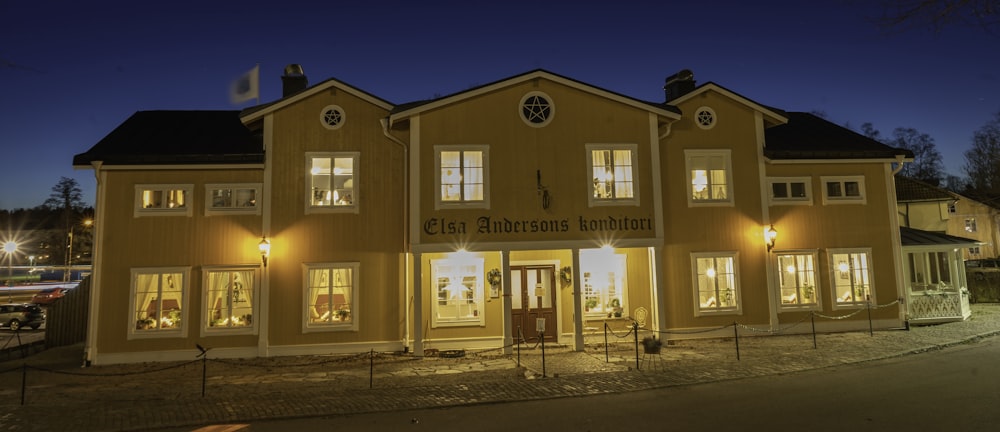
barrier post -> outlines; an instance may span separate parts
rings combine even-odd
[[[640,360],[638,346],[638,322],[633,322],[632,330],[634,334],[636,359],[636,370],[639,371],[640,369]]]
[[[544,331],[541,331],[539,334],[542,352],[542,362],[543,378],[546,377],[546,367],[545,348],[544,335]]]
[[[733,325],[734,327],[734,336],[736,351],[737,359],[739,362],[740,358],[739,339],[738,328],[738,323],[734,321]]]
[[[604,341],[606,357],[606,363],[610,362],[609,361],[609,357],[608,338],[608,325],[605,321],[604,326]]]
[[[873,327],[871,315],[871,304],[870,300],[866,302],[867,306],[867,312],[869,324],[870,336],[874,337],[873,336]]]
[[[520,325],[518,325],[518,330],[517,351],[517,366],[519,367],[521,366],[520,357],[520,348],[521,342],[523,338],[522,330]]]
[[[206,392],[207,368],[207,355],[202,357],[202,376],[201,391],[201,395],[204,399]]]
[[[20,403],[22,406],[25,404],[26,382],[27,371],[27,367],[26,363],[22,363],[22,375],[21,392],[21,396]]]
[[[369,389],[373,388],[373,380],[374,358],[374,351],[375,350],[371,349],[370,354],[370,372]]]
[[[810,315],[812,327],[812,333],[814,345],[814,349],[817,349],[817,341],[815,325],[815,313],[811,311]]]

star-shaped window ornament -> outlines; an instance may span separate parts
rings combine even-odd
[[[340,107],[335,105],[331,105],[324,108],[321,112],[320,120],[326,129],[336,129],[342,126],[345,119],[345,115],[343,109]]]
[[[696,110],[695,118],[697,125],[702,129],[709,129],[713,127],[716,122],[716,115],[712,109],[707,107],[702,107]]]
[[[544,126],[550,122],[553,116],[554,110],[553,104],[548,96],[540,92],[531,92],[522,99],[521,108],[522,119],[531,126],[538,127]]]

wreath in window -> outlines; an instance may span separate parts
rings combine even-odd
[[[490,270],[487,274],[487,280],[490,285],[493,286],[499,285],[502,281],[501,272],[495,268]]]
[[[564,267],[560,270],[560,278],[564,283],[568,284],[572,282],[572,271],[571,267],[568,266]]]

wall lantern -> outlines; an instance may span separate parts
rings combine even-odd
[[[769,227],[764,230],[764,240],[767,247],[767,251],[770,252],[774,249],[777,233],[772,223]]]
[[[267,268],[268,259],[270,251],[271,246],[269,242],[266,237],[262,237],[261,241],[257,244],[260,252],[263,266]]]

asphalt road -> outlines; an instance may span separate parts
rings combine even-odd
[[[635,430],[639,431],[684,430],[856,431],[967,431],[994,430],[1000,419],[1000,365],[1000,338],[995,337],[938,351],[874,362],[848,365],[792,374],[610,395],[482,405],[337,417],[255,422],[247,430],[255,432],[298,430],[334,430],[491,431],[586,431]]]

